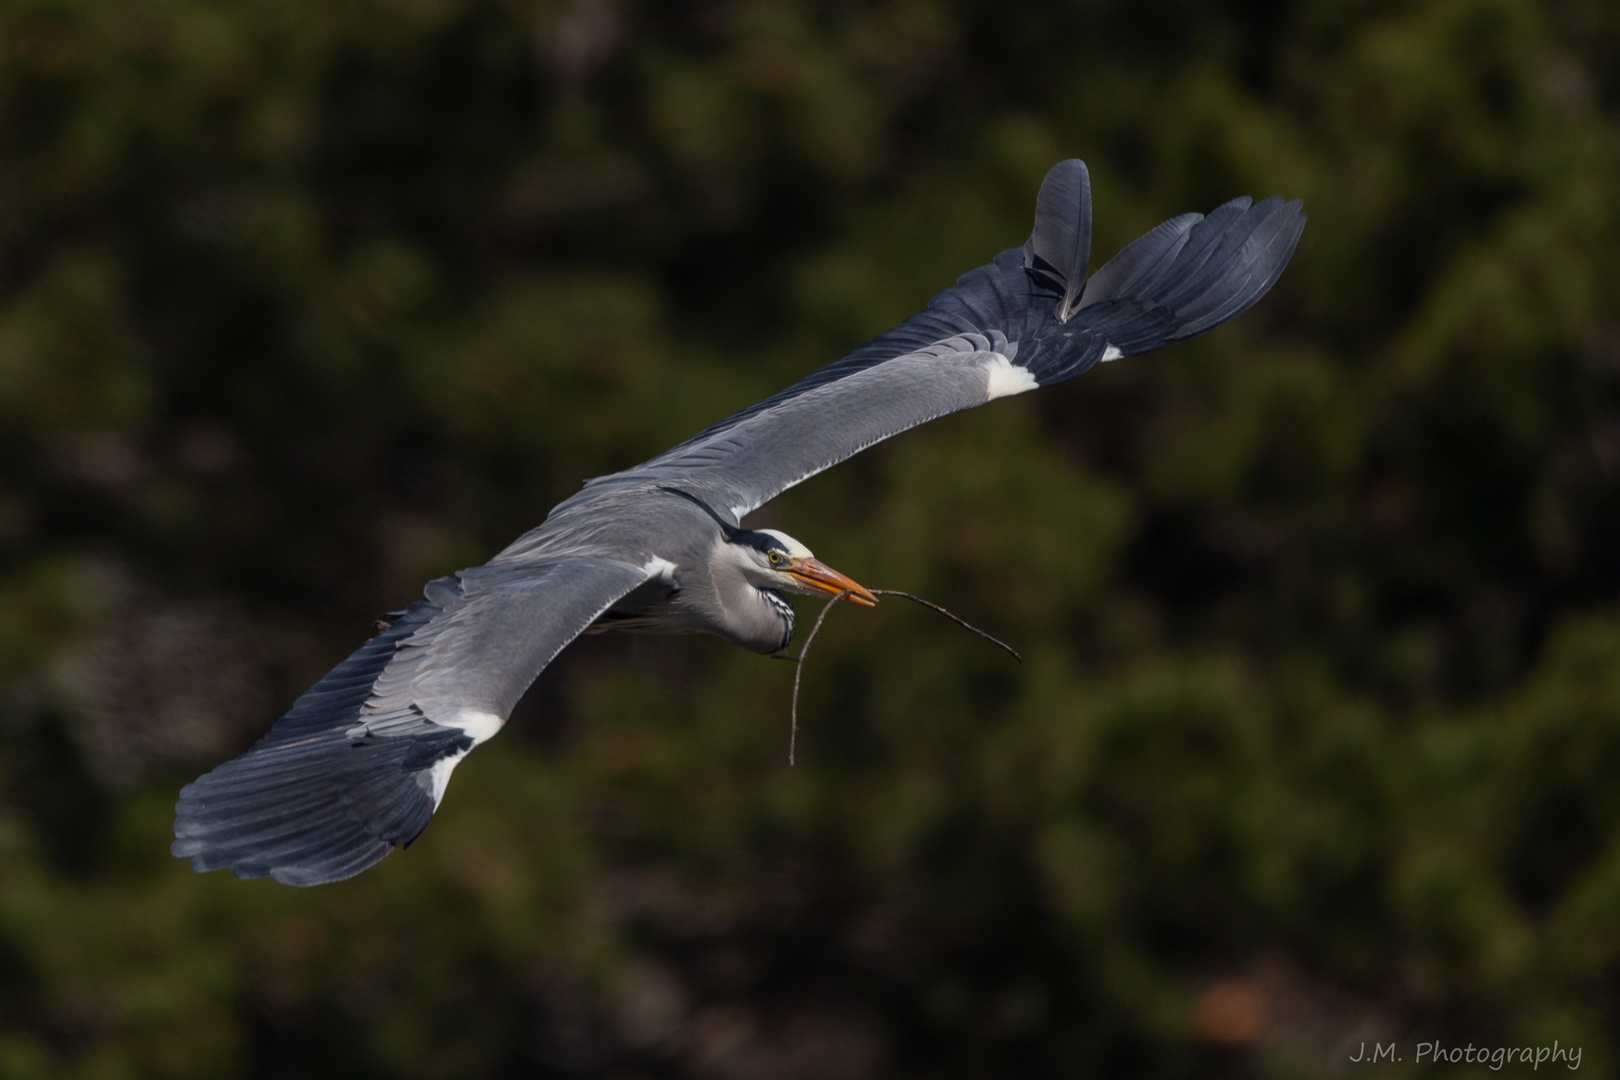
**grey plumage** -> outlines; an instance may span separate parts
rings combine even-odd
[[[1100,361],[1139,354],[1208,330],[1247,309],[1269,290],[1290,259],[1306,221],[1298,202],[1233,200],[1208,215],[1182,214],[1135,240],[1087,280],[1092,215],[1089,179],[1083,162],[1056,165],[1041,187],[1031,239],[965,275],[912,318],[803,380],[632,469],[594,480],[485,565],[431,583],[420,600],[305,693],[258,744],[183,789],[177,808],[175,852],[201,871],[229,867],[238,875],[311,885],[352,876],[420,834],[436,809],[455,763],[499,729],[528,685],[562,648],[585,631],[708,632],[758,652],[784,648],[794,632],[793,612],[783,593],[845,595],[864,604],[875,599],[783,533],[742,529],[741,518],[779,493],[871,445],[941,415],[1075,377]]]
[[[240,877],[272,876],[289,884],[314,884],[350,876],[415,838],[432,818],[452,766],[481,739],[463,724],[467,712],[505,718],[534,677],[567,643],[614,603],[649,578],[642,568],[603,560],[573,559],[511,567],[482,567],[430,583],[426,596],[309,690],[257,745],[181,791],[173,854],[191,857],[198,871],[231,866]]]

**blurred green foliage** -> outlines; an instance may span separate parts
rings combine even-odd
[[[1620,14],[1598,0],[1239,3],[818,2],[11,0],[0,11],[0,1074],[6,1077],[1154,1077],[1338,1075],[1357,1039],[1582,1046],[1586,1071],[1620,1069]],[[1100,257],[1167,216],[1242,194],[1304,196],[1312,220],[1293,266],[1258,309],[1206,338],[912,433],[792,492],[764,515],[864,582],[934,596],[1023,649],[1022,667],[920,610],[837,611],[807,664],[798,768],[784,766],[790,669],[709,641],[582,641],[540,681],[507,734],[469,760],[421,842],[351,882],[310,891],[195,874],[166,853],[178,784],[239,749],[426,579],[485,559],[588,477],[636,462],[888,328],[965,270],[1024,238],[1043,171],[1074,154],[1092,166]]]

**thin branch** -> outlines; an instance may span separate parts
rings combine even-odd
[[[795,757],[797,726],[797,709],[802,671],[802,664],[811,644],[819,632],[827,615],[835,604],[849,594],[847,590],[830,598],[821,611],[796,660],[796,667],[790,715],[791,719],[789,766],[795,765]]]
[[[875,595],[893,595],[907,599],[932,609],[950,619],[965,629],[1003,649],[1021,663],[1022,656],[1010,646],[984,631],[976,627],[950,612],[942,606],[903,591],[884,589],[871,589],[867,590]]]
[[[789,766],[795,765],[797,725],[797,713],[803,662],[828,613],[836,603],[851,594],[846,590],[830,598],[823,607],[797,656],[780,653],[773,654],[772,658],[794,662],[796,666],[790,713],[791,720],[789,758]],[[1021,663],[1021,655],[1005,643],[958,617],[940,605],[900,590],[870,589],[872,595],[892,595],[907,599],[940,613],[967,630],[1001,648]]]

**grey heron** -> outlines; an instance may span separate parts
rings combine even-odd
[[[1098,363],[1147,352],[1213,328],[1246,310],[1268,291],[1288,263],[1306,221],[1299,201],[1234,199],[1205,216],[1193,212],[1170,219],[1127,246],[1088,279],[1092,198],[1085,164],[1074,158],[1054,166],[1040,187],[1030,239],[962,277],[918,314],[790,387],[718,423],[644,464],[593,480],[487,563],[428,583],[423,596],[306,692],[256,745],[181,790],[172,851],[202,872],[228,867],[237,875],[308,886],[352,877],[421,834],[442,801],[451,773],[468,752],[499,732],[527,687],[567,644],[589,629],[713,634],[761,654],[779,651],[792,640],[795,619],[787,594],[842,596],[860,605],[876,603],[871,593],[780,531],[743,528],[742,519],[780,493],[882,440],[943,415],[1074,378]]]

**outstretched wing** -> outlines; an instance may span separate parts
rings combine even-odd
[[[1299,201],[1234,199],[1208,215],[1185,214],[1164,223],[1122,250],[1087,281],[1091,200],[1085,165],[1073,158],[1051,169],[1038,196],[1034,231],[1028,243],[961,277],[955,287],[936,296],[924,311],[777,395],[733,416],[639,467],[592,481],[570,504],[611,487],[649,482],[676,483],[740,518],[781,492],[882,440],[948,413],[1072,378],[1099,362],[1142,353],[1211,329],[1246,310],[1271,288],[1290,258],[1306,222]]]
[[[287,884],[310,885],[350,878],[421,834],[441,801],[452,769],[471,749],[496,733],[539,672],[611,605],[650,578],[649,569],[601,559],[571,558],[537,563],[481,567],[430,583],[420,601],[306,692],[255,746],[184,788],[176,807],[174,855],[189,858],[198,872],[229,867],[240,878],[270,876]]]

